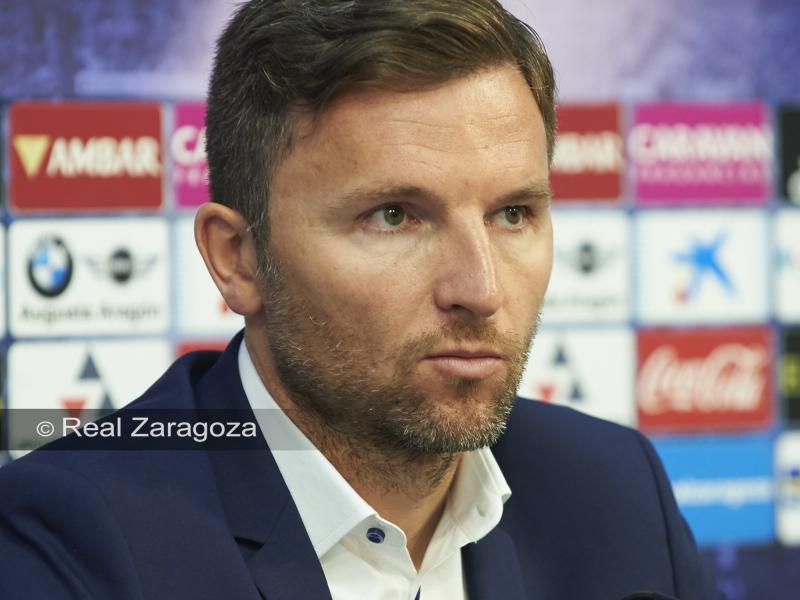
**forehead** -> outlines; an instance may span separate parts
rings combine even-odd
[[[534,120],[544,127],[541,115],[532,93],[520,71],[512,66],[505,65],[479,71],[471,75],[419,90],[401,92],[381,91],[362,91],[341,97],[332,102],[316,122],[309,117],[299,119],[296,130],[296,141],[308,141],[321,129],[332,138],[354,139],[363,132],[365,124],[393,131],[403,128],[411,129],[413,134],[429,138],[445,138],[438,129],[446,129],[454,142],[460,141],[453,135],[481,129],[505,130],[510,135]]]
[[[408,92],[369,91],[357,93],[335,100],[317,120],[305,116],[297,123],[291,152],[276,171],[275,192],[279,191],[281,180],[288,178],[296,185],[304,186],[329,184],[333,187],[348,184],[374,183],[357,180],[371,177],[384,179],[403,178],[402,183],[415,183],[409,180],[457,179],[467,186],[480,179],[546,179],[548,169],[544,123],[532,93],[519,70],[508,65],[486,70],[427,89]]]

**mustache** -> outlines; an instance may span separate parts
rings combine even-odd
[[[402,349],[403,355],[408,356],[417,356],[431,354],[437,350],[454,344],[468,342],[478,344],[482,347],[487,347],[503,355],[510,357],[517,357],[527,353],[528,345],[538,329],[541,315],[531,328],[521,335],[502,331],[491,321],[469,317],[458,318],[437,329],[424,332],[405,344]]]

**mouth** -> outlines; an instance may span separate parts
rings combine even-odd
[[[424,357],[423,362],[427,363],[440,374],[464,379],[477,380],[485,379],[504,367],[507,359],[504,355],[488,349],[467,350],[463,349],[453,349],[440,351]]]

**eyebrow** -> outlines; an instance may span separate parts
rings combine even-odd
[[[439,196],[430,190],[415,185],[399,185],[394,186],[371,188],[358,188],[341,196],[338,201],[357,204],[376,203],[383,204],[400,203],[414,199],[435,202],[442,200]],[[552,192],[549,182],[545,181],[537,181],[499,197],[493,201],[499,204],[511,204],[525,202],[542,202],[549,205],[552,197]]]

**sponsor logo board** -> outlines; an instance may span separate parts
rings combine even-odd
[[[623,211],[595,211],[588,213],[569,211],[554,211],[554,267],[545,300],[543,318],[545,323],[603,322],[627,320],[629,315],[630,280],[629,273],[629,220]]]
[[[774,535],[775,499],[773,468],[773,443],[771,437],[764,435],[745,436],[713,436],[690,438],[662,438],[653,440],[671,481],[680,510],[688,522],[699,544],[706,545],[729,543],[762,543],[771,541]]]
[[[64,211],[138,209],[157,209],[162,203],[161,117],[159,104],[153,103],[92,102],[24,102],[14,104],[9,111],[10,204],[18,211]]]
[[[5,239],[6,233],[5,227],[0,224],[0,337],[5,336],[6,332],[6,275]],[[2,405],[1,400],[0,402],[0,408]]]
[[[637,231],[638,317],[644,324],[660,324],[741,322],[762,322],[768,319],[768,272],[764,267],[768,262],[767,225],[766,216],[762,211],[750,209],[714,209],[677,211],[653,210],[639,212],[637,219]]]
[[[775,218],[776,262],[776,311],[780,320],[787,322],[800,322],[800,212],[792,210],[777,211]]]
[[[635,179],[635,194],[641,204],[662,203],[686,204],[697,201],[726,204],[733,203],[764,204],[770,195],[772,172],[772,153],[773,139],[767,107],[760,103],[737,103],[709,104],[642,104],[634,109],[634,124],[628,136],[628,150]]]
[[[781,170],[780,181],[780,196],[789,203],[800,206],[800,106],[783,106],[778,109],[778,118],[780,131],[779,156]]]
[[[551,181],[555,200],[581,200],[618,201],[621,196],[621,187],[623,168],[623,149],[624,145],[620,131],[620,110],[616,104],[603,105],[559,105],[558,110],[558,131],[551,174]]]
[[[32,336],[144,333],[160,333],[165,331],[169,322],[169,271],[168,234],[166,222],[158,218],[127,219],[103,218],[99,219],[43,219],[14,221],[9,230],[9,245],[13,259],[9,268],[10,328],[12,335],[19,337]]]
[[[599,327],[588,329],[577,329],[543,328],[538,333],[532,347],[529,361],[523,376],[519,391],[520,396],[568,406],[594,416],[627,425],[635,425],[635,410],[632,394],[634,374],[634,337],[632,331],[625,327]]]
[[[243,318],[234,312],[227,306],[215,285],[196,246],[193,230],[193,218],[187,217],[176,220],[174,227],[175,251],[177,269],[175,293],[177,310],[177,325],[180,333],[199,336],[224,337],[231,336],[244,326]]]
[[[194,207],[208,201],[208,168],[205,150],[205,103],[177,103],[174,107],[174,128],[170,140],[170,153],[172,161],[172,172],[174,195],[178,206]]]
[[[776,512],[776,534],[779,541],[784,544],[796,546],[800,545],[800,432],[785,432],[778,437],[775,446],[775,469],[777,493]]]
[[[84,422],[99,411],[117,409],[138,397],[158,378],[169,365],[172,358],[169,345],[163,340],[130,340],[106,341],[67,341],[51,342],[29,341],[17,342],[9,348],[8,363],[9,448],[19,451],[30,449],[50,440],[46,439],[19,439],[14,433],[30,434],[27,427],[14,428],[14,418],[26,418],[19,409],[49,409],[48,414],[77,418]]]
[[[782,330],[782,354],[779,369],[779,382],[781,394],[783,399],[784,417],[791,426],[800,426],[800,328]]]
[[[728,430],[755,430],[768,428],[773,420],[771,372],[773,346],[770,327],[761,327],[710,329],[646,329],[638,331],[638,368],[636,386],[636,402],[640,429],[652,433],[681,433]]]

